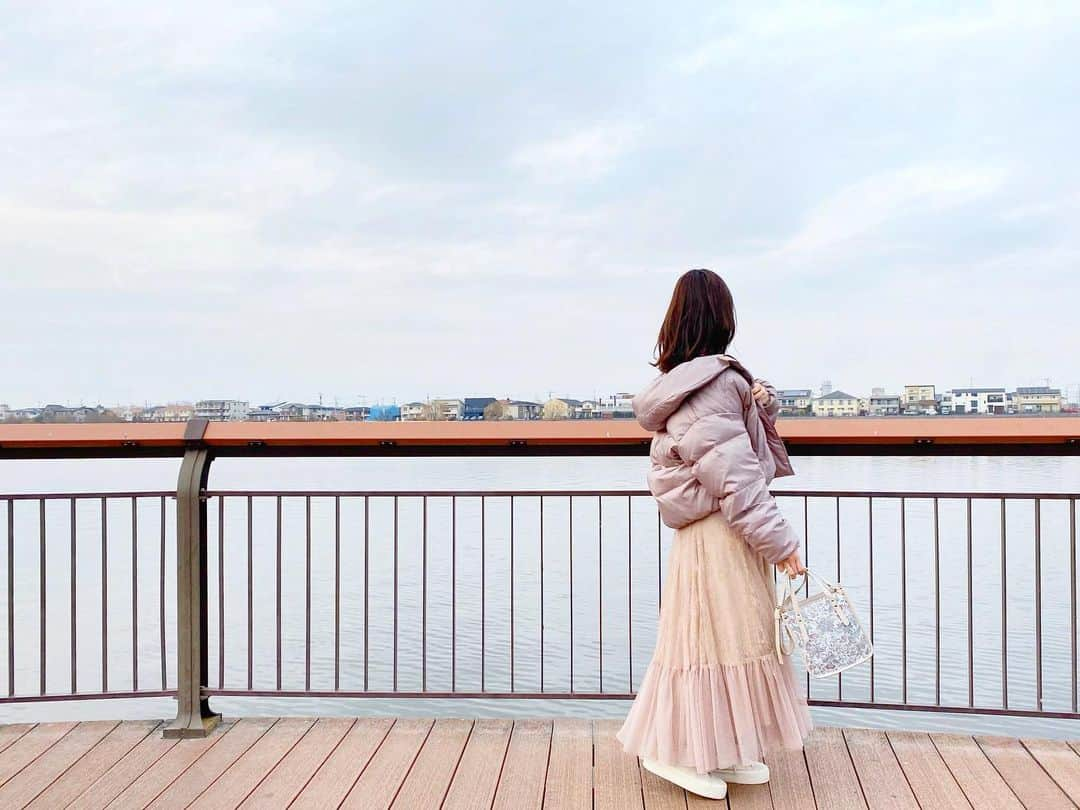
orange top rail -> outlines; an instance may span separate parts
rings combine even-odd
[[[647,453],[651,435],[630,418],[591,420],[416,422],[210,422],[199,420],[182,423],[0,424],[0,457],[179,456],[189,446],[207,447],[216,455],[344,455],[571,454],[630,455]],[[871,417],[778,419],[778,430],[792,452],[802,454],[980,454],[985,453],[1080,454],[1080,417],[1016,417]]]

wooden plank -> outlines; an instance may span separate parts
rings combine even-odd
[[[21,724],[8,724],[0,725],[0,752],[2,752],[27,733],[34,728],[35,723],[25,723]]]
[[[727,806],[733,810],[773,810],[773,805],[771,795],[771,789],[769,784],[750,785],[738,784],[728,784]],[[712,807],[716,805],[714,801],[701,799],[705,807]],[[688,807],[691,807],[690,802],[688,796]]]
[[[854,808],[867,806],[841,729],[833,727],[817,727],[811,734],[805,745],[805,757],[817,806],[821,808]]]
[[[302,739],[282,759],[247,798],[240,807],[287,807],[353,726],[356,721],[351,718],[320,718]]]
[[[973,807],[997,810],[1022,810],[1023,806],[972,737],[967,735],[931,733],[930,738],[966,797]]]
[[[773,807],[777,810],[807,810],[816,806],[805,756],[802,750],[797,750],[777,750],[770,753],[766,762],[770,770],[770,790]]]
[[[137,755],[130,763],[127,757],[93,784],[89,790],[77,799],[76,806],[96,808],[114,804],[124,807],[133,805],[143,807],[151,801],[204,752],[216,744],[229,732],[235,722],[221,723],[205,738],[182,740],[165,740],[156,735],[152,742],[169,743],[160,747],[150,745],[150,753],[157,755],[150,760]],[[141,743],[132,753],[136,754],[142,747]]]
[[[645,810],[685,810],[688,806],[688,796],[682,789],[670,782],[657,776],[642,766],[639,760],[639,773],[642,789],[643,802]],[[718,803],[714,803],[715,807],[723,806]],[[589,806],[587,804],[578,806]]]
[[[888,731],[887,736],[894,752],[920,805],[948,810],[967,810],[970,806],[959,785],[935,747],[928,734],[916,732]]]
[[[549,759],[553,724],[551,720],[523,719],[514,722],[493,805],[493,810],[525,810],[542,807],[544,787]]]
[[[553,722],[551,747],[544,796],[544,810],[574,810],[592,805],[592,724],[588,720],[572,718],[556,718]]]
[[[337,807],[351,789],[389,733],[394,723],[392,718],[373,718],[359,718],[342,740],[327,758],[297,796],[290,808],[305,808],[316,810],[326,807]]]
[[[1023,739],[1021,741],[1028,751],[1048,773],[1066,795],[1075,802],[1080,800],[1080,756],[1067,742],[1041,739]]]
[[[385,739],[352,787],[341,806],[345,808],[362,808],[366,810],[384,810],[390,806],[433,726],[433,720],[428,718],[398,718]]]
[[[76,803],[79,808],[103,808],[128,786],[174,748],[178,744],[177,740],[163,738],[160,730],[156,730],[133,747],[78,795]],[[211,738],[214,742],[222,731],[216,729]]]
[[[74,722],[46,723],[36,725],[10,745],[0,758],[0,785],[4,784],[48,750],[76,726]]]
[[[118,721],[95,721],[80,723],[65,735],[27,767],[13,777],[0,788],[0,807],[24,807],[32,801],[72,765],[118,725]]]
[[[594,777],[594,810],[630,810],[643,807],[640,770],[637,758],[627,753],[615,736],[623,720],[596,720],[594,724],[594,750],[595,754]]]
[[[176,772],[171,768],[162,768],[160,764],[147,773],[145,779],[139,780],[119,797],[119,801],[126,805],[156,808],[168,808],[185,807],[191,802],[269,731],[275,724],[276,718],[241,718],[211,747],[205,750],[180,772]],[[188,741],[181,741],[181,746]]]
[[[1073,804],[1039,764],[1016,739],[1000,737],[980,736],[975,740],[1024,805],[1041,810],[1055,810],[1059,808],[1075,808]]]
[[[474,724],[443,804],[443,810],[490,810],[499,782],[513,726],[512,721],[504,719],[477,719]]]
[[[248,749],[244,752],[222,773],[209,784],[188,807],[204,810],[213,810],[238,807],[252,791],[313,726],[314,720],[310,718],[293,718],[281,718]]]
[[[458,718],[443,718],[435,721],[434,725],[391,806],[407,810],[414,808],[438,808],[445,797],[472,727],[472,721]]]
[[[158,730],[162,724],[156,721],[125,721],[118,724],[111,732],[60,776],[28,806],[37,810],[48,810],[52,808],[65,807],[72,802],[102,775],[116,764],[149,735],[160,734]]]
[[[844,729],[844,737],[867,803],[871,810],[918,810],[919,806],[884,732],[878,729]]]

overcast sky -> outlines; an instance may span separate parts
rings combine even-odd
[[[755,373],[785,387],[818,387],[824,378],[853,394],[907,383],[1080,386],[1080,5],[1027,2],[919,12],[908,4],[618,3],[278,3],[271,9],[216,2],[37,2],[0,5],[0,403],[140,402],[213,397],[351,402],[485,394],[525,398],[635,391],[655,373],[648,363],[674,280],[685,268],[707,266],[725,275],[736,297],[741,329],[733,349]]]

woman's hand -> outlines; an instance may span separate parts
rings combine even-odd
[[[763,406],[767,406],[771,398],[770,392],[759,382],[755,382],[752,387],[752,394],[757,401]]]
[[[790,578],[793,579],[797,576],[806,572],[806,569],[797,550],[787,558],[776,563],[777,567]]]

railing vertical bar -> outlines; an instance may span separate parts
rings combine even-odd
[[[224,613],[224,496],[218,496],[218,533],[217,537],[218,549],[218,621],[219,687],[224,688],[224,630],[225,626]]]
[[[540,568],[539,573],[540,605],[539,626],[540,644],[539,664],[540,676],[540,692],[544,692],[544,621],[545,617],[544,610],[544,497],[540,494],[539,499],[539,546]]]
[[[971,559],[972,553],[971,530],[971,498],[968,498],[968,513],[967,517],[968,539],[968,706],[975,706],[975,631],[974,610],[975,595],[972,591],[972,570]]]
[[[1008,709],[1008,650],[1007,595],[1007,579],[1006,575],[1007,559],[1006,500],[1003,496],[1000,500],[1000,569],[1001,619],[1001,661],[1002,683],[1002,707]]]
[[[340,690],[340,589],[341,585],[340,564],[340,496],[335,496],[334,501],[334,687],[335,691]]]
[[[159,506],[159,643],[161,686],[162,691],[166,688],[167,678],[167,660],[165,638],[166,626],[165,614],[166,594],[165,590],[166,584],[166,496],[161,496]]]
[[[481,537],[481,552],[480,556],[481,572],[480,607],[481,614],[480,633],[480,641],[481,653],[480,657],[481,675],[481,692],[485,691],[485,660],[486,656],[485,639],[485,627],[486,617],[485,613],[486,599],[486,555],[485,551],[486,541],[486,496],[480,495]]]
[[[276,688],[279,692],[282,688],[282,495],[277,495],[276,500]]]
[[[906,560],[906,498],[900,497],[901,557],[900,565],[901,571],[901,650],[902,672],[902,701],[906,704],[908,687],[907,668],[907,612],[906,608],[907,602],[906,595],[907,575]]]
[[[1075,714],[1078,710],[1077,677],[1077,580],[1076,531],[1076,500],[1069,500],[1070,549],[1070,631],[1071,659],[1071,690],[1072,710]]]
[[[137,538],[138,532],[137,499],[134,495],[131,499],[132,539],[132,658],[133,690],[138,691],[138,551]]]
[[[873,506],[874,500],[873,496],[868,496],[868,561],[869,569],[868,573],[869,587],[869,620],[871,645],[874,643],[874,597],[873,530],[874,526],[873,517]],[[873,703],[875,699],[875,659],[871,656],[869,678],[870,702]]]
[[[311,564],[311,495],[305,497],[305,691],[310,691],[311,659]]]
[[[514,623],[514,567],[515,563],[514,534],[514,496],[510,494],[509,503],[510,524],[509,549],[509,593],[510,607],[509,630],[510,647],[509,651],[510,667],[510,691],[514,692]]]
[[[810,568],[810,554],[809,550],[810,528],[808,517],[808,496],[804,496],[804,545],[806,557],[804,563],[805,567]],[[807,699],[811,698],[811,692],[812,686],[809,672],[806,673],[806,691]]]
[[[102,692],[108,692],[108,568],[107,529],[107,500],[103,496],[100,500],[101,516],[101,587],[102,609],[102,644],[101,648],[102,662]]]
[[[1041,501],[1037,496],[1034,501],[1035,561],[1035,644],[1036,666],[1036,707],[1039,711],[1043,711],[1042,636],[1042,611],[1041,552]]]
[[[627,496],[627,530],[628,534],[627,559],[627,595],[628,613],[627,622],[628,644],[628,691],[633,694],[633,640],[632,636],[633,616],[632,581],[632,496]]]
[[[77,690],[77,623],[76,619],[77,609],[77,521],[76,498],[69,498],[70,553],[70,659],[71,693],[75,694]]]
[[[603,517],[602,510],[603,500],[602,496],[597,496],[598,510],[598,590],[597,594],[598,614],[598,651],[599,691],[603,694],[603,607],[603,556],[602,552],[603,536]]]
[[[14,696],[15,666],[14,605],[14,501],[10,497],[7,501],[7,522],[8,534],[7,561],[7,589],[8,649],[8,696]]]
[[[940,706],[941,700],[940,694],[941,684],[941,631],[940,604],[940,542],[939,519],[939,498],[935,497],[933,501],[933,529],[934,551],[934,587],[935,609],[935,704]]]
[[[42,696],[46,691],[46,636],[47,614],[46,601],[47,597],[46,578],[46,525],[45,498],[40,498],[39,503],[39,607],[40,612],[39,655],[39,691]],[[15,572],[11,571],[8,576],[13,576]]]
[[[426,632],[427,622],[427,568],[428,496],[424,495],[422,499],[422,629],[421,639],[422,649],[422,691],[426,691],[427,636]]]
[[[835,499],[836,550],[836,580],[838,583],[841,579],[841,527],[840,498],[838,495]],[[843,673],[838,673],[837,678],[837,696],[839,700],[843,700]]]
[[[253,688],[253,499],[249,495],[246,500],[247,522],[247,615],[247,687],[249,691]]]
[[[398,495],[394,494],[393,499],[393,691],[397,691],[398,679],[398,582],[398,541],[399,519],[399,504]]]
[[[369,593],[369,529],[370,501],[369,496],[364,495],[364,579],[363,583],[364,599],[364,633],[363,637],[364,657],[364,690],[368,691],[369,667],[369,634],[370,616]]]
[[[569,560],[568,564],[569,604],[569,686],[570,692],[574,693],[574,659],[575,655],[574,632],[573,587],[573,495],[568,495],[568,546]]]
[[[456,558],[456,496],[451,496],[451,595],[452,599],[451,620],[451,691],[456,691]]]

